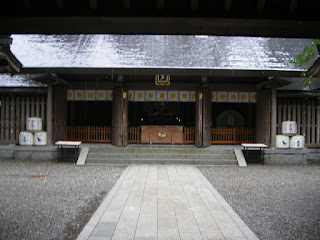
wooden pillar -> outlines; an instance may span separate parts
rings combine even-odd
[[[113,89],[112,115],[112,144],[116,146],[123,147],[127,146],[128,142],[128,101],[127,92],[122,86],[118,86]]]
[[[212,118],[211,96],[211,92],[210,89],[206,88],[204,88],[203,91],[203,124],[202,122],[203,128],[203,145],[201,146],[206,147],[211,146],[211,140]]]
[[[271,147],[276,147],[276,143],[277,125],[277,102],[276,89],[272,89],[271,92]]]
[[[203,95],[202,90],[198,90],[196,93],[195,110],[195,145],[198,147],[202,147],[203,143],[202,144],[203,134],[203,124],[202,126],[203,111],[202,102],[203,104],[202,98],[203,100]]]
[[[67,140],[67,93],[66,89],[62,86],[56,85],[53,89],[53,94],[54,92],[53,99],[53,129],[53,138],[54,142],[63,140]]]
[[[256,141],[259,143],[263,143],[269,146],[270,144],[270,111],[271,113],[270,89],[262,89],[258,91],[257,92],[256,113]]]
[[[52,145],[53,143],[53,106],[53,88],[52,83],[48,82],[47,93],[47,143],[48,145]]]

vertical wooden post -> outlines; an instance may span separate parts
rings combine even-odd
[[[31,98],[31,111],[30,115],[31,117],[35,117],[35,98],[33,95]]]
[[[276,147],[276,142],[277,124],[277,102],[276,89],[271,89],[271,147]]]
[[[203,121],[202,126],[203,124],[203,131],[202,129],[203,134],[202,147],[207,147],[211,145],[211,141],[212,117],[211,97],[211,91],[207,88],[203,88]]]
[[[10,142],[16,141],[15,140],[15,111],[16,113],[15,106],[15,96],[13,95],[11,96],[10,107],[10,130],[9,128],[10,132]]]
[[[203,94],[201,90],[198,90],[196,93],[195,112],[195,146],[200,147],[202,147],[203,131],[202,121],[203,115],[203,108],[202,106]]]
[[[26,107],[25,102],[25,97],[22,97],[21,102],[21,118],[20,125],[21,131],[25,131],[26,127],[26,118],[25,111]]]
[[[5,140],[8,141],[9,139],[10,121],[9,123],[10,113],[10,99],[8,95],[6,98],[6,103],[5,118]]]
[[[0,132],[1,130],[0,139],[1,140],[3,141],[5,138],[5,97],[3,96],[1,96],[1,113],[0,120],[1,124],[0,128],[1,126]]]
[[[128,99],[127,92],[122,86],[118,86],[114,88],[113,92],[112,113],[112,144],[116,146],[123,147],[127,146],[128,142]]]
[[[270,144],[270,113],[271,109],[270,98],[270,89],[262,89],[257,92],[256,113],[256,122],[257,120],[256,127],[257,125],[256,132],[256,141],[260,143],[263,143],[269,146]]]
[[[317,115],[316,120],[317,118],[317,122],[316,125],[317,123],[316,130],[317,128],[316,135],[316,143],[319,144],[320,144],[320,108],[317,108],[316,113]],[[318,105],[318,101],[316,101],[316,105]]]
[[[20,106],[21,108],[20,100],[20,96],[17,96],[16,101],[16,122],[15,120],[16,124],[16,134],[15,139],[17,144],[19,139],[19,134],[21,130],[20,119]]]
[[[53,143],[53,87],[51,82],[48,82],[47,93],[47,139],[48,137],[47,142],[48,145],[52,145]]]
[[[67,139],[67,128],[66,124],[67,114],[67,95],[66,90],[63,86],[55,85],[53,88],[53,94],[54,92],[53,99],[53,140],[54,142]]]

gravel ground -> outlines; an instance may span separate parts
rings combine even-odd
[[[282,239],[306,239],[311,240],[320,239],[320,164],[314,164],[312,165],[289,165],[285,166],[257,165],[251,165],[246,168],[230,167],[199,167],[199,169],[239,215],[256,234],[261,240]]]
[[[72,163],[59,163],[47,161],[23,161],[11,160],[0,160],[0,240],[13,239],[75,239],[81,231],[108,192],[109,192],[124,170],[124,167],[99,166],[76,166]]]

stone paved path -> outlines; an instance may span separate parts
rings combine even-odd
[[[77,239],[80,240],[88,239],[92,240],[113,239],[122,240],[135,239],[139,240],[164,239],[210,239],[214,240],[225,239],[243,240],[246,239],[258,239],[255,235],[216,190],[206,179],[195,166],[131,165],[126,170],[102,203]]]

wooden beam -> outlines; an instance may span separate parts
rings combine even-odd
[[[272,89],[271,92],[271,147],[276,147],[276,143],[277,125],[277,102],[276,89]]]
[[[192,18],[148,17],[141,18],[137,17],[0,17],[0,21],[7,24],[0,24],[0,34],[96,34],[179,34],[202,35],[239,36],[274,37],[313,38],[320,38],[320,31],[315,31],[319,26],[319,21],[287,20],[256,19],[204,18]]]
[[[52,84],[49,83],[48,85],[47,102],[47,143],[48,145],[52,145],[53,143],[53,89]]]

